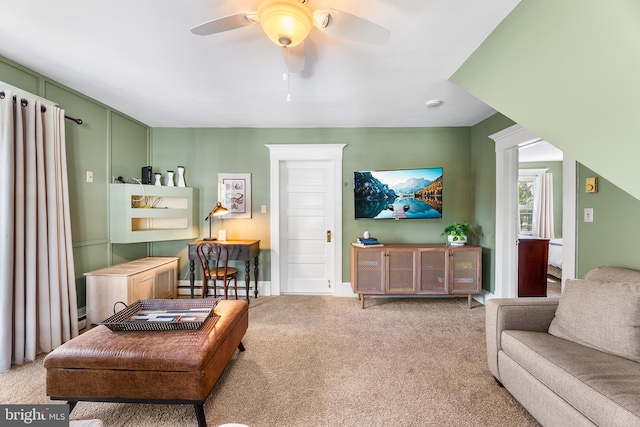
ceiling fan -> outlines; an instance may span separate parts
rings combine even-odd
[[[289,72],[301,72],[304,68],[304,40],[309,34],[314,26],[322,31],[338,37],[369,44],[381,44],[387,41],[390,36],[389,30],[363,18],[335,9],[326,9],[311,11],[307,5],[310,0],[263,0],[259,5],[257,11],[251,12],[239,13],[205,22],[190,29],[195,35],[208,35],[228,31],[258,23],[272,42],[283,48],[286,66]]]

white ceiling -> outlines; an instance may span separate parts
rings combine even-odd
[[[205,21],[235,13],[256,10],[260,0],[0,0],[2,15],[0,26],[0,55],[21,64],[153,127],[404,127],[469,126],[493,114],[493,110],[447,80],[517,4],[519,0],[313,0],[308,3],[311,10],[333,7],[370,20],[390,30],[391,39],[383,46],[371,46],[337,38],[314,29],[306,42],[306,68],[302,73],[290,75],[291,102],[286,101],[287,88],[282,78],[284,66],[280,48],[270,42],[258,25],[204,37],[193,35],[188,29]],[[425,102],[438,98],[444,102],[438,109],[426,108]]]
[[[563,161],[563,152],[546,141],[542,141],[528,145],[519,149],[519,162],[523,163],[530,162],[557,161]]]

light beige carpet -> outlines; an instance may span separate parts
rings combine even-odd
[[[469,311],[466,299],[417,299],[367,298],[365,310],[356,299],[318,296],[280,296],[251,299],[249,329],[243,341],[247,351],[235,354],[204,405],[209,426],[239,422],[252,427],[305,426],[539,426],[504,389],[498,386],[487,368],[485,348],[484,307],[477,304]],[[79,402],[71,415],[72,419],[101,419],[105,426],[197,426],[193,406]],[[0,402],[5,403],[52,403],[45,394],[45,372],[41,356],[34,362],[12,368],[8,373],[0,374]]]

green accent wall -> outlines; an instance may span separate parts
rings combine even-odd
[[[549,142],[635,197],[640,199],[640,189],[638,185],[637,160],[640,156],[638,106],[640,87],[637,83],[640,72],[640,26],[638,22],[640,4],[637,0],[595,1],[573,0],[523,0],[454,74],[451,80],[486,103]]]
[[[640,269],[640,260],[635,253],[636,230],[625,225],[638,216],[637,201],[639,197],[637,160],[640,156],[638,106],[640,87],[637,82],[640,71],[640,29],[637,18],[640,14],[640,3],[634,0],[619,0],[614,2],[571,0],[523,0],[449,79],[481,100],[570,155],[583,165],[578,170],[579,197],[577,249],[578,277],[582,277],[592,268],[606,264]],[[587,176],[600,176],[604,186],[596,195],[584,195],[584,181]],[[585,199],[590,202],[603,201],[594,210],[595,223],[586,224],[582,222]]]
[[[270,281],[270,242],[269,151],[264,144],[345,144],[342,175],[343,227],[343,281],[349,281],[349,244],[366,229],[385,242],[444,242],[441,231],[451,221],[471,221],[481,233],[477,242],[483,247],[483,289],[494,290],[495,260],[495,144],[488,136],[518,122],[585,164],[579,168],[578,231],[578,273],[581,277],[591,268],[606,264],[640,269],[640,262],[632,246],[639,232],[623,225],[640,214],[635,162],[640,150],[635,140],[640,130],[636,106],[640,88],[635,82],[640,70],[640,27],[636,25],[640,4],[630,0],[607,2],[524,0],[450,79],[500,112],[468,128],[328,128],[317,129],[191,128],[151,128],[86,96],[0,56],[0,80],[59,103],[67,114],[85,120],[81,127],[68,121],[66,138],[71,192],[72,230],[79,306],[84,306],[84,272],[149,255],[180,256],[180,279],[186,279],[187,263],[186,240],[122,245],[109,243],[108,209],[109,183],[117,176],[140,178],[140,167],[151,164],[159,173],[185,166],[187,186],[199,188],[201,237],[208,234],[207,213],[217,202],[217,173],[252,173],[252,219],[224,220],[224,227],[232,239],[254,238],[261,240],[260,281]],[[359,170],[408,168],[441,165],[444,169],[443,220],[382,221],[354,219],[352,173]],[[584,193],[584,178],[599,175],[600,192],[593,194]],[[582,208],[594,207],[595,223],[582,223]],[[86,170],[94,171],[94,184],[85,183]],[[213,234],[221,225],[219,220],[213,221]],[[261,205],[267,205],[267,214],[260,213]]]
[[[636,223],[636,219],[640,217],[640,201],[610,182],[584,166],[579,166],[578,193],[578,277],[583,277],[590,270],[595,267],[607,265],[636,269],[640,269],[640,257],[638,256],[637,243],[640,239],[640,228]],[[586,177],[598,177],[598,193],[586,193]],[[585,223],[583,220],[584,208],[594,208],[594,223]]]
[[[138,177],[140,173],[139,165],[147,164],[149,146],[148,127],[88,97],[7,59],[0,57],[0,80],[56,103],[64,110],[66,115],[82,119],[84,124],[78,125],[71,121],[66,121],[65,129],[73,247],[78,301],[78,307],[85,307],[85,282],[84,273],[110,265],[147,256],[148,244],[126,245],[111,245],[109,239],[109,184],[112,179],[112,169],[122,174],[132,174],[138,167]],[[86,171],[93,171],[94,183],[86,183]]]
[[[252,173],[252,219],[223,220],[228,239],[261,239],[260,274],[259,280],[270,280],[270,215],[260,213],[260,206],[266,204],[270,213],[270,153],[264,144],[344,144],[342,178],[343,186],[343,281],[348,282],[350,278],[350,244],[367,229],[382,242],[418,243],[423,242],[444,242],[445,238],[439,235],[449,221],[457,220],[473,222],[474,188],[471,171],[471,128],[380,128],[264,129],[232,128],[201,129],[157,128],[152,129],[152,162],[154,170],[164,174],[180,165],[185,166],[186,185],[200,188],[201,224],[201,236],[208,235],[208,226],[204,219],[217,200],[217,173]],[[353,171],[414,168],[432,166],[444,168],[443,219],[402,221],[384,220],[354,220]],[[153,255],[177,255],[181,257],[181,278],[186,277],[186,241],[153,243]],[[217,233],[219,222],[213,221],[213,235]]]

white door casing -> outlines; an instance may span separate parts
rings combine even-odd
[[[496,213],[495,284],[493,296],[500,298],[512,298],[517,297],[517,264],[518,212],[517,187],[518,177],[518,148],[543,140],[520,125],[514,125],[488,137],[495,141],[496,161]],[[575,278],[576,238],[576,161],[565,153],[563,163],[563,286],[566,279]]]
[[[331,207],[329,213],[331,219],[323,220],[325,225],[331,225],[331,243],[326,243],[326,230],[323,231],[323,242],[328,245],[323,253],[331,259],[324,265],[326,277],[322,282],[327,290],[327,281],[331,281],[330,293],[338,294],[342,278],[342,154],[345,144],[267,144],[270,154],[270,203],[272,207],[270,224],[271,238],[271,295],[280,295],[282,291],[299,293],[294,283],[294,289],[282,288],[290,272],[300,276],[299,267],[289,268],[290,252],[296,248],[289,248],[288,229],[290,225],[299,237],[304,237],[304,233],[296,232],[304,221],[315,221],[316,227],[319,226],[319,220],[311,218],[303,219],[297,215],[290,222],[288,209],[281,209],[287,196],[287,164],[295,166],[304,161],[312,161],[317,166],[323,163],[331,177],[328,181],[329,188],[325,195],[327,198],[326,205]],[[306,203],[317,203],[318,198],[308,197],[304,200],[298,200],[293,203],[297,206]],[[294,258],[294,263],[305,261],[304,257]],[[312,269],[317,272],[321,267],[316,266]],[[310,244],[317,248],[318,242]],[[313,256],[307,253],[306,260]],[[294,245],[300,245],[297,241]]]

